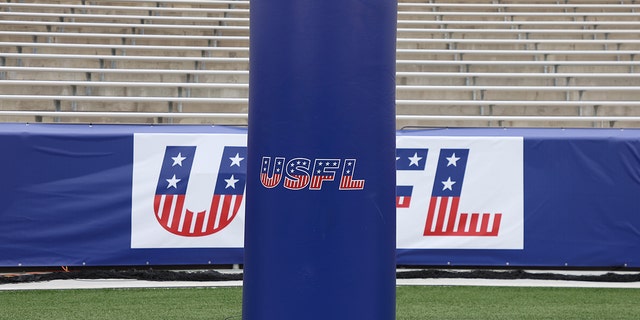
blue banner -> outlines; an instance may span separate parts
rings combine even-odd
[[[412,227],[402,220],[405,214],[422,214],[424,232],[416,244],[414,236],[421,230],[411,230],[413,239],[399,240],[397,256],[399,264],[442,265],[462,266],[469,265],[498,266],[580,267],[640,267],[640,203],[637,199],[640,189],[640,130],[616,129],[444,129],[412,132],[398,132],[398,146],[406,139],[414,144],[433,146],[429,151],[439,152],[441,157],[430,172],[436,176],[433,182],[433,191],[429,203],[414,211],[398,208],[399,230]],[[468,150],[468,154],[456,153],[456,157],[467,161],[463,184],[453,198],[460,200],[458,209],[435,209],[435,195],[453,193],[446,188],[462,184],[462,177],[452,178],[457,183],[447,185],[448,175],[443,170],[452,163],[451,153],[458,149]],[[420,180],[430,182],[428,173]],[[430,142],[416,143],[426,138]],[[464,218],[466,228],[461,227]]]
[[[162,217],[155,212],[156,200],[163,195],[187,193],[184,209],[200,212],[212,202],[213,189],[207,198],[199,189],[212,188],[211,174],[215,180],[224,155],[223,149],[205,145],[213,139],[221,146],[246,148],[246,129],[204,126],[117,126],[2,124],[0,128],[0,145],[3,149],[0,165],[4,170],[0,206],[0,266],[72,266],[214,264],[241,263],[243,258],[242,245],[243,220],[239,219],[225,229],[240,233],[231,237],[189,237],[184,235],[186,215],[182,220],[183,227],[178,231],[179,218],[171,227],[161,226]],[[182,161],[182,171],[169,172],[165,161],[178,161],[162,157],[171,157],[176,150],[185,158],[196,152],[195,161],[189,158]],[[189,174],[187,164],[194,167]],[[242,179],[237,173],[233,179]],[[245,188],[236,183],[236,189]],[[191,238],[198,241],[185,241]]]
[[[29,266],[194,265],[243,263],[244,215],[246,179],[246,129],[209,126],[166,126],[2,124],[0,128],[2,191],[0,198],[0,267]],[[405,265],[584,267],[640,267],[640,160],[640,130],[596,129],[442,129],[398,132],[396,157],[397,263]],[[351,183],[360,179],[358,168],[352,176]]]

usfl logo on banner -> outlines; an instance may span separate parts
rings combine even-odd
[[[418,249],[422,248],[443,249],[523,249],[524,236],[523,215],[523,139],[519,137],[453,137],[399,136],[397,140],[397,195],[396,199],[397,215],[397,248]]]
[[[407,249],[523,249],[524,235],[523,139],[519,137],[461,137],[399,136],[397,140],[396,164],[397,247]],[[238,248],[243,246],[246,173],[246,134],[134,134],[131,248],[138,248]],[[286,162],[284,158],[264,157],[260,179],[264,187],[271,188],[281,185],[285,188],[309,192],[322,189],[323,183],[345,190],[359,190],[365,188],[365,181],[354,177],[356,159],[319,159],[295,158]],[[339,174],[339,185],[332,184]],[[284,177],[285,167],[290,172]]]
[[[191,247],[242,247],[244,231],[244,199],[246,180],[246,135],[240,134],[223,135],[189,134],[134,134],[134,150],[132,200],[132,227],[131,244],[132,248]]]

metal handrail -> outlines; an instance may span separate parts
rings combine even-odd
[[[499,12],[473,11],[405,11],[399,10],[397,16],[460,16],[505,17],[519,17],[523,16],[532,17],[636,17],[639,15],[635,12],[533,12],[503,11]],[[24,16],[46,18],[44,17],[65,18],[80,18],[101,19],[109,17],[121,19],[172,20],[192,20],[190,21],[202,20],[206,21],[209,18],[205,17],[190,16],[186,17],[140,15],[116,15],[72,13],[13,12],[6,11],[2,13],[11,16]],[[249,13],[249,9],[217,8],[203,9],[203,12],[215,12],[222,13],[226,12],[239,13]],[[175,8],[152,7],[139,7],[139,10],[154,11],[172,10],[175,11]],[[18,6],[18,4],[10,3],[2,3],[0,6]],[[118,9],[118,6],[102,6],[108,9]],[[84,6],[83,9],[88,9],[92,6]],[[95,6],[92,8],[100,8],[100,6]],[[130,10],[131,8],[121,7]]]
[[[496,100],[416,100],[396,100],[396,106],[508,106],[563,106],[567,107],[574,106],[640,106],[640,101],[591,100]],[[144,102],[170,102],[214,103],[245,104],[249,103],[247,98],[188,97],[162,96],[97,96],[65,95],[40,95],[0,94],[0,99],[13,100],[66,101],[86,101],[117,102],[127,101]]]
[[[10,17],[22,17],[45,18],[52,18],[59,19],[63,18],[84,19],[125,19],[138,20],[161,21],[187,21],[210,22],[215,19],[209,17],[195,16],[170,16],[148,15],[126,15],[104,14],[65,13],[53,13],[31,12],[2,12],[3,16]],[[229,12],[244,13],[248,14],[250,9],[218,9],[217,12],[222,13]]]
[[[220,47],[206,46],[193,46],[171,45],[138,45],[116,44],[96,44],[74,43],[55,43],[33,42],[0,42],[0,46],[5,47],[19,47],[42,48],[54,48],[77,49],[103,49],[126,50],[157,50],[200,51],[240,52],[249,52],[249,46]]]
[[[140,68],[132,69],[86,68],[73,68],[51,67],[27,67],[5,66],[0,66],[0,72],[8,72],[12,71],[17,72],[27,72],[31,71],[44,72],[75,73],[73,72],[90,73],[121,74],[174,74],[213,75],[249,75],[249,70],[200,70],[172,69],[138,69]]]
[[[244,89],[248,89],[249,85],[248,83],[218,83],[204,82],[200,83],[188,82],[160,82],[138,81],[78,81],[56,80],[0,80],[0,85],[23,85],[46,86],[75,86],[98,87],[171,87],[194,88],[221,88]]]
[[[396,77],[444,77],[449,78],[453,77],[462,78],[478,77],[501,78],[547,78],[551,79],[556,78],[573,78],[577,77],[586,78],[640,78],[640,73],[616,73],[608,72],[604,73],[572,72],[539,73],[525,72],[424,72],[410,72],[400,71],[396,73]],[[90,68],[73,68],[51,67],[30,67],[0,66],[0,72],[27,72],[31,71],[42,72],[75,73],[73,72],[88,73],[125,74],[175,74],[214,75],[249,75],[249,70],[197,70],[175,69],[144,69],[136,68],[126,69]]]
[[[497,21],[487,20],[412,20],[398,19],[398,26],[411,25],[462,25],[483,26],[505,26],[510,28],[503,28],[504,30],[523,31],[536,29],[528,29],[520,28],[522,26],[567,26],[580,27],[591,26],[599,28],[603,26],[636,26],[640,25],[640,20],[618,20],[612,21],[590,20],[568,21],[532,20],[501,20]],[[60,26],[93,27],[100,27],[104,26],[130,28],[154,28],[163,29],[168,28],[197,29],[208,30],[220,28],[220,25],[182,24],[164,24],[124,23],[122,22],[116,23],[53,21],[11,20],[0,20],[0,24],[13,25],[19,24],[26,25]],[[245,17],[208,17],[209,21],[226,22],[236,22],[249,23],[249,18]],[[586,33],[593,30],[609,30],[614,31],[618,29],[595,29],[572,29],[575,30],[582,30]],[[512,28],[514,26],[519,26],[516,28]]]
[[[401,19],[397,20],[398,26],[409,25],[438,25],[442,26],[457,25],[486,26],[496,26],[517,27],[518,30],[522,26],[552,26],[575,27],[584,27],[589,26],[593,27],[610,26],[636,26],[640,24],[640,20],[573,20],[569,21],[565,20],[558,21],[554,20],[428,20],[406,19]]]
[[[477,78],[481,77],[490,78],[544,78],[548,79],[563,78],[617,78],[621,79],[628,78],[640,78],[640,73],[619,73],[607,72],[603,73],[577,72],[550,72],[546,73],[530,72],[408,72],[400,71],[396,73],[397,77],[433,77],[458,78]]]
[[[439,3],[428,3],[398,2],[399,9],[406,7],[441,8],[463,8],[486,9],[525,8],[564,9],[627,9],[631,10],[636,9],[640,9],[640,5],[636,4],[580,4],[558,3],[554,0],[547,4],[543,3],[528,4],[512,3]],[[99,7],[121,7],[123,6],[105,6],[92,4],[76,5],[33,4],[15,3],[10,3],[11,6],[20,7],[44,7],[53,8],[58,7],[67,8],[82,9]],[[192,0],[135,0],[131,1],[123,0],[117,0],[115,1],[149,3],[175,3],[202,4],[202,1]],[[249,5],[249,1],[237,0],[208,0],[206,4],[212,4],[235,5],[239,4],[244,5]],[[165,8],[163,7],[152,7],[148,9]],[[123,7],[128,9],[137,9],[134,7]]]
[[[82,59],[97,60],[120,61],[157,61],[190,62],[198,61],[207,62],[230,63],[249,63],[249,57],[199,57],[187,56],[183,57],[169,56],[153,56],[147,55],[143,56],[133,55],[104,55],[98,54],[94,55],[72,54],[48,54],[40,53],[36,54],[20,53],[0,53],[0,57],[23,59]],[[640,61],[636,60],[574,60],[505,60],[501,61],[491,60],[425,60],[417,59],[413,60],[403,59],[396,59],[396,65],[442,65],[504,65],[517,66],[521,65],[530,66],[551,65],[574,66],[578,65],[587,66],[636,65],[640,65]]]
[[[93,96],[71,95],[33,95],[11,94],[0,94],[0,100],[4,99],[9,100],[21,100],[44,101],[70,101],[115,102],[167,102],[171,101],[176,102],[207,103],[242,104],[247,104],[248,98],[230,98],[208,97],[186,97],[164,96]]]
[[[9,117],[31,117],[78,118],[94,117],[99,118],[111,117],[112,118],[181,118],[179,119],[197,118],[216,119],[214,118],[229,119],[237,119],[248,120],[248,113],[182,113],[160,112],[75,112],[61,111],[57,112],[51,111],[0,111],[0,116]],[[453,115],[396,115],[396,120],[441,121],[522,121],[545,122],[636,122],[640,122],[640,117],[636,116],[504,116],[482,115],[475,116]]]
[[[186,29],[209,30],[222,30],[226,29],[235,30],[248,30],[249,26],[236,26],[214,25],[192,24],[158,24],[136,23],[108,22],[77,22],[55,21],[42,21],[20,20],[0,20],[0,24],[5,25],[47,26],[68,27],[102,27],[125,28],[148,29]],[[211,21],[226,22],[244,22],[249,23],[249,18],[219,17],[211,17]]]
[[[249,36],[218,36],[214,35],[210,36],[198,35],[175,35],[153,34],[129,34],[107,33],[94,33],[60,32],[41,32],[5,31],[0,31],[0,36],[18,36],[41,37],[71,37],[76,38],[80,37],[93,38],[106,38],[129,39],[148,39],[171,40],[217,40],[222,41],[226,40],[233,41],[249,41]]]
[[[493,12],[479,11],[476,12],[472,11],[399,11],[398,16],[448,16],[480,17],[524,17],[522,16],[531,17],[566,17],[570,18],[577,17],[638,17],[638,13],[634,12],[555,12],[534,12],[524,11],[526,12],[512,11]]]
[[[474,26],[483,25],[493,26],[494,28],[417,28],[398,27],[398,32],[415,32],[446,33],[450,32],[469,33],[552,33],[567,34],[571,33],[588,34],[629,34],[638,31],[634,29],[601,29],[587,29],[583,28],[577,29],[566,28],[562,29],[534,29],[512,28],[495,28],[496,25],[553,25],[560,23],[564,26],[583,26],[588,23],[600,26],[608,25],[621,26],[640,26],[640,20],[634,21],[514,21],[478,21],[474,23],[470,21],[414,20],[399,20],[398,25],[409,24],[439,24],[443,25],[454,24],[473,24]],[[210,21],[229,22],[242,22],[248,25],[229,26],[225,25],[183,24],[163,24],[108,22],[35,21],[31,20],[0,20],[0,24],[5,25],[55,26],[62,27],[104,27],[150,29],[171,29],[175,28],[182,29],[213,30],[249,30],[249,18],[235,17],[208,17]]]
[[[216,88],[249,89],[249,83],[219,83],[205,82],[201,83],[185,82],[161,82],[139,81],[80,81],[58,80],[0,80],[0,85],[21,85],[44,86],[75,86],[98,87],[172,87],[195,88]],[[520,91],[524,90],[533,91],[558,91],[562,92],[573,91],[640,91],[640,86],[575,86],[571,85],[563,86],[535,86],[481,85],[397,85],[395,90],[402,91],[489,91],[493,90],[506,91]]]
[[[16,41],[10,42],[0,42],[0,47],[16,47],[39,48],[94,49],[135,50],[156,50],[203,51],[238,52],[249,52],[249,47],[217,47],[195,46],[169,45],[150,45],[116,44],[73,43],[22,42]],[[640,54],[638,50],[563,50],[553,49],[535,49],[537,50],[525,49],[515,50],[509,49],[419,49],[397,48],[396,53],[427,54],[472,54],[501,55],[551,55],[555,54],[568,55],[623,55]]]
[[[0,53],[0,57],[23,59],[80,59],[99,60],[122,61],[161,61],[184,62],[200,61],[207,62],[232,63],[234,62],[249,63],[249,57],[212,57],[176,56],[153,56],[147,55],[143,56],[139,55],[104,55],[98,54],[94,55],[72,54],[53,54],[39,53],[35,54],[23,53]]]
[[[89,10],[95,9],[100,10],[141,11],[163,12],[166,11],[171,12],[175,12],[176,8],[171,7],[149,6],[128,6],[106,5],[87,4],[79,5],[70,4],[32,3],[15,3],[0,3],[0,7],[19,8],[45,8],[49,9],[56,8],[60,9]],[[191,8],[184,7],[179,8],[180,12],[208,13],[235,12],[248,13],[250,9],[217,8]],[[244,4],[248,5],[248,2],[236,1],[214,1],[208,0],[205,4],[212,5],[217,5]],[[202,4],[202,2],[193,1],[194,4]],[[163,2],[161,1],[153,1],[156,2]]]
[[[67,32],[33,32],[11,31],[0,31],[0,36],[58,37],[68,37],[107,38],[130,39],[149,39],[172,40],[217,40],[222,41],[226,40],[241,41],[249,41],[249,36],[220,36],[190,35],[125,34],[103,33],[89,33]],[[466,38],[464,39],[440,38],[436,39],[430,38],[405,38],[401,37],[397,39],[397,43],[436,43],[440,44],[461,43],[496,44],[586,44],[640,44],[640,39],[584,39],[568,41],[567,39],[473,39]]]
[[[422,2],[418,3],[414,2],[398,2],[398,8],[407,7],[440,8],[484,9],[525,8],[530,9],[534,8],[555,9],[593,9],[599,10],[604,9],[640,9],[640,4],[623,4],[619,3],[615,4],[580,4],[560,3],[556,0],[553,0],[548,3],[528,3],[524,4],[518,3],[474,3],[428,2],[430,3]]]
[[[28,42],[0,42],[0,46],[5,47],[53,48],[94,49],[136,50],[164,50],[187,51],[208,51],[231,52],[249,52],[249,46],[219,47],[201,46],[165,45],[142,45],[112,44],[59,43]],[[427,49],[397,48],[396,53],[427,54],[454,54],[471,55],[475,54],[484,55],[587,55],[625,55],[640,54],[640,50],[569,50],[547,49],[535,49],[537,50],[523,49],[518,50],[510,49],[501,50],[493,49]]]

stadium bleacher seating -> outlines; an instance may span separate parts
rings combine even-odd
[[[640,123],[640,5],[633,0],[531,0],[526,3],[513,0],[474,1],[400,0],[398,7],[397,74],[397,127],[428,126],[476,126],[637,127]],[[79,0],[0,0],[0,121],[180,123],[246,124],[249,64],[249,0],[109,0],[101,1]]]

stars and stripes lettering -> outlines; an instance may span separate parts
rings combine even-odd
[[[356,159],[346,159],[343,167],[339,190],[359,190],[364,189],[365,180],[353,179],[355,169]]]
[[[216,180],[214,193],[211,197],[208,210],[198,211],[189,210],[185,205],[187,194],[187,190],[196,152],[196,146],[167,146],[165,152],[158,182],[153,206],[157,221],[168,231],[174,234],[189,237],[206,236],[217,232],[225,228],[235,217],[242,203],[246,181],[246,147],[238,147],[228,146],[224,148]]]
[[[427,156],[428,154],[428,149],[424,148],[396,148],[396,171],[424,171],[426,167]],[[413,191],[413,186],[401,185],[396,185],[396,208],[409,208],[411,204],[411,200]]]
[[[260,180],[263,186],[267,188],[273,188],[277,186],[280,182],[282,178],[285,160],[285,158],[281,157],[276,157],[273,165],[271,167],[272,157],[268,157],[264,156],[266,157],[262,157],[262,163],[261,167]]]
[[[428,153],[428,149],[412,148],[397,148],[396,151],[396,170],[401,171],[421,171],[425,170],[427,157]]]
[[[435,177],[424,230],[424,236],[498,236],[502,213],[493,214],[487,213],[463,213],[458,210],[469,154],[469,149],[441,149],[436,170]]]
[[[282,186],[286,189],[295,191],[304,189],[313,190],[320,190],[325,186],[337,188],[339,190],[363,190],[365,187],[365,179],[361,179],[356,168],[357,159],[353,158],[319,158],[295,157],[288,160],[284,157],[263,156],[261,162],[260,181],[264,187],[269,189],[276,188],[282,181]]]
[[[396,186],[396,208],[409,208],[411,203],[411,199],[413,190],[413,186]]]
[[[310,190],[321,190],[323,182],[328,181],[333,181],[335,177],[335,172],[339,167],[341,162],[340,159],[316,159],[314,162],[314,166],[311,179],[311,183],[309,187]]]
[[[184,208],[185,197],[196,148],[192,146],[167,146],[166,148],[154,198],[154,211],[158,222],[167,230],[173,233],[178,233],[180,221],[186,213],[186,208]]]
[[[190,236],[201,236],[211,234],[223,229],[232,221],[242,204],[246,182],[246,147],[225,147],[215,183],[215,189],[207,210],[194,211],[187,207],[187,189],[196,152],[196,146],[167,146],[165,152],[156,190],[153,206],[157,221],[167,230],[177,235]],[[472,212],[462,212],[459,208],[470,149],[459,148],[453,149],[442,148],[437,155],[437,164],[423,232],[423,236],[498,236],[502,219],[502,213]],[[365,179],[356,178],[356,170],[357,158],[316,158],[296,157],[288,160],[284,157],[263,156],[261,160],[260,181],[265,188],[275,188],[281,184],[287,190],[320,190],[327,185],[342,190],[361,190],[365,188]],[[398,171],[426,171],[429,150],[425,148],[398,148],[396,154],[396,167]],[[397,185],[396,190],[396,208],[407,208],[411,206],[414,187],[410,185]]]
[[[309,185],[310,181],[310,176],[309,172],[311,160],[307,158],[293,158],[287,162],[286,171],[286,176],[284,180],[284,187],[291,190],[300,190],[305,188]]]
[[[246,184],[246,163],[247,147],[226,146],[223,151],[213,197],[209,212],[204,214],[208,217],[201,226],[202,230],[211,230],[215,232],[224,228],[234,219],[237,214],[244,197],[244,192]]]

